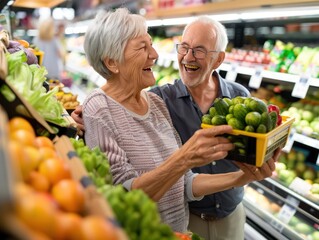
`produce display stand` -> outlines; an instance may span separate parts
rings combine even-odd
[[[85,194],[87,206],[86,207],[88,214],[100,215],[113,221],[115,221],[115,217],[113,212],[111,208],[103,197],[98,193],[94,184],[90,178],[84,165],[77,155],[71,143],[69,138],[65,136],[60,136],[55,142],[55,147],[60,157],[66,161],[70,167],[71,173],[73,178],[79,181],[85,189]]]
[[[72,178],[80,182],[85,190],[85,215],[96,215],[104,217],[106,220],[111,221],[116,228],[117,234],[120,240],[126,240],[128,239],[126,235],[117,222],[114,214],[111,208],[104,197],[98,192],[94,184],[90,178],[82,162],[78,157],[69,138],[66,136],[62,136],[55,139],[55,148],[58,154],[70,167]]]
[[[10,119],[16,116],[20,116],[25,118],[31,123],[35,130],[38,135],[46,135],[52,139],[56,136],[66,135],[72,137],[76,136],[77,130],[74,122],[66,111],[65,111],[63,115],[67,120],[70,126],[66,127],[63,127],[53,123],[48,123],[17,91],[9,83],[2,79],[0,79],[0,103],[5,109],[8,115],[9,119]],[[7,90],[10,89],[13,95],[13,99],[9,99],[3,94],[3,90]],[[59,129],[57,133],[53,128]]]

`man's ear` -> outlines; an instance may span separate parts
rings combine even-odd
[[[112,72],[114,73],[118,73],[119,70],[117,65],[116,61],[112,60],[114,59],[105,58],[103,62],[106,67]]]
[[[216,61],[214,65],[214,69],[217,69],[223,62],[225,58],[225,52],[222,51],[218,53],[217,61]]]

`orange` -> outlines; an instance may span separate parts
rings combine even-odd
[[[40,193],[34,193],[36,194],[31,194],[26,197],[17,199],[16,210],[17,215],[22,222],[23,222],[33,230],[41,232],[50,237],[54,237],[57,224],[57,218],[56,216],[57,212],[57,208],[56,204],[52,198],[48,194]]]
[[[22,175],[22,177],[25,181],[27,179],[31,171],[35,170],[38,166],[41,160],[39,153],[37,149],[31,146],[25,146],[22,144],[16,141],[10,141],[9,144],[9,148],[10,156],[12,160],[12,164],[19,175],[19,176]]]
[[[48,147],[47,147],[43,146],[45,147],[40,147],[39,149],[39,153],[41,157],[42,161],[43,160],[51,158],[55,158],[59,156],[58,155],[56,151],[55,150],[55,149]]]
[[[14,175],[14,177],[18,180],[22,180],[22,169],[20,161],[21,156],[25,155],[24,154],[22,145],[19,142],[15,141],[9,141],[8,147],[9,151],[10,161],[11,159],[11,164]]]
[[[28,184],[36,190],[42,192],[48,192],[50,187],[50,183],[49,181],[44,175],[37,171],[31,171],[28,178],[26,181]]]
[[[35,132],[31,124],[25,119],[21,117],[13,117],[13,118],[9,120],[9,132],[13,132],[19,129],[22,129],[30,132],[34,134],[35,134]]]
[[[28,41],[21,39],[17,39],[16,41],[20,43],[24,48],[29,48],[30,45]]]
[[[47,177],[49,181],[51,186],[59,182],[60,180],[67,179],[71,178],[71,174],[69,166],[61,159],[59,158],[49,158],[44,160],[40,163],[38,171],[42,174]]]
[[[50,138],[49,138],[45,136],[37,136],[35,139],[35,143],[34,143],[36,147],[40,148],[41,147],[48,147],[54,149],[54,145]]]
[[[53,186],[51,192],[53,197],[62,209],[69,212],[81,213],[84,209],[85,203],[85,196],[84,189],[81,184],[77,181],[72,179],[63,179],[57,183]]]
[[[14,193],[17,199],[24,198],[31,194],[33,194],[35,193],[34,188],[33,190],[30,186],[23,182],[17,182],[14,186]]]
[[[34,132],[30,132],[29,130],[23,129],[18,129],[16,130],[11,132],[10,130],[9,135],[10,140],[14,140],[17,141],[26,146],[34,146],[34,142],[35,138],[36,137]]]
[[[84,239],[89,240],[96,239],[100,239],[115,240],[119,239],[116,227],[109,221],[100,216],[95,216],[91,215],[93,216],[88,216],[82,219],[82,232]]]
[[[79,240],[83,239],[81,230],[82,218],[81,216],[75,213],[65,212],[60,211],[57,215],[59,226],[57,239],[62,240]]]

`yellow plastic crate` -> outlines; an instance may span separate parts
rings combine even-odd
[[[267,133],[263,134],[259,133],[255,133],[239,130],[233,130],[230,134],[233,141],[241,140],[244,144],[240,149],[236,147],[234,150],[230,151],[226,159],[238,161],[243,162],[254,165],[258,167],[262,166],[263,163],[268,160],[272,157],[274,151],[279,147],[283,148],[285,145],[289,136],[292,124],[294,122],[294,118],[282,116],[282,124],[271,131]],[[203,124],[200,126],[203,128],[209,128],[214,127],[213,125]]]

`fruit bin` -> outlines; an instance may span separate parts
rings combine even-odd
[[[282,124],[271,131],[267,133],[254,133],[241,130],[232,130],[232,132],[226,135],[235,143],[235,149],[228,153],[227,159],[246,163],[260,167],[264,162],[268,160],[272,157],[273,153],[278,147],[283,148],[286,144],[289,135],[294,118],[285,116],[282,116],[283,120]],[[203,124],[200,126],[203,128],[209,128],[214,127],[213,125]],[[238,142],[242,143],[244,144],[236,144]]]

